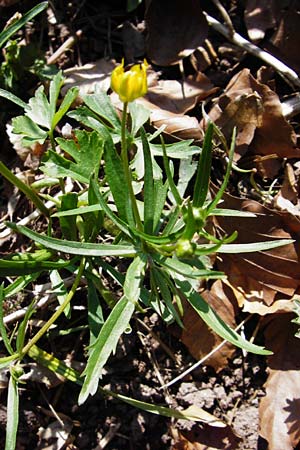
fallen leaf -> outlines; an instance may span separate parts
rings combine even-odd
[[[249,151],[257,155],[266,155],[264,156],[276,155],[280,158],[295,158],[300,156],[300,151],[296,146],[297,141],[295,132],[291,126],[283,116],[281,104],[277,94],[266,85],[258,82],[251,74],[249,69],[244,69],[235,75],[226,88],[224,93],[213,107],[209,114],[211,118],[222,130],[222,131],[229,141],[234,126],[237,127],[237,138],[235,154],[235,160],[237,161]]]
[[[148,33],[146,41],[147,53],[149,59],[154,63],[158,65],[165,66],[176,64],[184,57],[188,56],[198,47],[202,45],[207,36],[208,30],[207,22],[204,16],[199,2],[192,0],[186,0],[183,2],[180,0],[152,0],[147,8],[145,16]]]
[[[260,242],[282,238],[289,238],[296,239],[295,243],[262,252],[231,254],[220,254],[217,261],[218,269],[223,271],[227,276],[230,284],[240,295],[236,297],[240,307],[244,307],[244,300],[250,301],[261,302],[265,305],[270,306],[278,299],[282,299],[282,293],[286,297],[292,297],[300,286],[300,268],[298,252],[298,244],[300,237],[299,231],[296,227],[300,222],[291,220],[292,216],[264,206],[253,200],[245,200],[226,194],[223,199],[222,207],[226,208],[252,212],[256,214],[256,217],[246,218],[215,216],[216,225],[223,233],[230,234],[234,231],[238,232],[236,243]]]
[[[300,340],[294,336],[297,331],[297,326],[290,322],[296,315],[286,314],[278,314],[267,318],[265,322],[266,326],[265,331],[265,343],[266,347],[275,353],[268,358],[269,370],[269,374],[266,384],[265,382],[266,395],[261,401],[259,410],[260,414],[260,435],[269,443],[268,450],[293,450],[300,442],[300,399],[299,395],[300,389]]]
[[[200,360],[210,352],[224,340],[219,336],[210,328],[206,324],[189,304],[185,304],[183,320],[184,327],[181,336],[182,341],[195,359]],[[200,293],[201,295],[228,325],[234,328],[236,327],[235,316],[235,300],[230,291],[230,288],[224,284],[221,280],[216,280],[210,289]],[[205,364],[214,367],[216,371],[220,371],[227,365],[229,360],[235,352],[234,346],[227,342],[222,348],[213,354],[210,358],[205,361]]]
[[[182,81],[172,80],[159,80],[156,85],[150,86],[148,92],[145,97],[147,101],[162,109],[178,114],[183,114],[195,107],[198,103],[219,89],[214,87],[210,81],[204,74],[198,73],[196,77],[189,77]]]
[[[82,66],[78,66],[70,68],[64,70],[65,82],[62,88],[61,92],[63,97],[70,88],[75,86],[79,87],[79,96],[86,94],[94,93],[96,85],[99,88],[104,91],[108,91],[110,87],[110,78],[112,70],[116,67],[115,61],[109,60],[103,58],[93,63],[86,64]]]

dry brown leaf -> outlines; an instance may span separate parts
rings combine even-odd
[[[240,306],[244,306],[244,300],[260,302],[270,307],[277,298],[282,299],[282,295],[292,297],[300,286],[300,268],[297,242],[285,246],[262,252],[233,254],[219,254],[218,268],[225,273],[231,286],[240,293],[237,299]],[[238,233],[237,243],[261,242],[281,238],[292,238],[299,242],[299,229],[295,235],[296,225],[300,224],[294,220],[294,227],[290,226],[292,216],[267,208],[253,200],[244,200],[226,194],[223,198],[224,202],[221,207],[254,212],[256,217],[247,218],[227,217],[217,216],[216,221],[217,225],[227,234],[231,234],[235,229]]]
[[[175,444],[172,446],[172,450],[234,450],[238,448],[238,444],[241,440],[234,432],[230,426],[226,426],[225,428],[218,428],[207,425],[204,424],[201,428],[199,426],[195,426],[189,431],[176,431],[177,437]]]
[[[184,315],[183,319],[184,327],[181,335],[181,339],[195,359],[201,359],[206,355],[224,340],[212,331],[189,304],[186,304],[184,308]],[[236,328],[234,303],[235,301],[229,288],[220,280],[215,281],[210,290],[203,291],[201,295],[229,326]],[[217,371],[221,370],[225,367],[235,351],[234,346],[227,342],[222,348],[213,354],[210,358],[205,361],[205,365],[211,365]]]
[[[166,66],[177,63],[184,57],[188,56],[198,47],[203,43],[207,36],[208,26],[200,5],[200,2],[195,0],[163,0],[152,0],[147,9],[145,17],[148,33],[146,44],[148,57],[154,63],[162,66]]]
[[[275,0],[271,0],[267,2],[264,0],[247,0],[246,7],[244,14],[245,22],[250,40],[257,41],[264,38],[266,31],[276,26],[278,17],[279,9],[279,3]]]
[[[219,88],[214,88],[211,82],[204,74],[198,73],[196,77],[189,77],[182,81],[172,80],[159,80],[156,85],[150,86],[147,94],[145,97],[150,103],[162,109],[178,114],[183,114],[192,109],[198,103],[206,98],[217,90]]]
[[[299,395],[300,389],[300,340],[294,336],[298,328],[290,321],[296,316],[289,314],[279,314],[266,319],[265,342],[266,347],[275,353],[267,359],[270,367],[268,379],[265,385],[266,395],[261,401],[260,406],[260,435],[269,443],[268,450],[293,450],[300,442],[300,399]]]
[[[225,136],[230,139],[234,125],[238,130],[235,160],[237,161],[249,150],[258,155],[276,155],[281,158],[294,158],[300,156],[300,151],[296,146],[296,135],[293,129],[283,116],[281,104],[277,94],[266,85],[258,82],[250,73],[250,69],[245,69],[240,72],[232,79],[214,107],[212,109],[209,114],[211,118],[222,130]]]
[[[83,66],[78,66],[70,68],[64,70],[64,75],[66,78],[64,85],[62,88],[62,95],[65,95],[68,89],[75,86],[79,86],[79,95],[94,93],[96,84],[101,90],[107,91],[110,87],[110,78],[112,70],[114,69],[116,65],[115,61],[109,60],[102,58],[94,63],[86,64]]]

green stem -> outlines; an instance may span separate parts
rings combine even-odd
[[[68,294],[66,298],[56,311],[46,323],[36,334],[24,347],[19,355],[20,361],[28,352],[49,329],[53,325],[57,319],[63,312],[68,304],[69,304],[75,293],[77,289],[85,267],[86,259],[82,257],[78,271],[71,289]]]
[[[136,224],[137,228],[141,231],[143,230],[143,226],[140,217],[135,196],[133,191],[131,174],[130,169],[128,155],[127,143],[126,138],[126,131],[127,111],[128,103],[125,101],[123,109],[121,123],[121,159],[123,164],[123,168],[126,180],[128,186],[131,203]]]
[[[33,202],[37,209],[39,209],[41,213],[48,217],[50,216],[49,210],[46,208],[44,204],[32,188],[28,186],[17,177],[0,161],[0,174],[4,177],[11,183],[16,186],[19,190],[25,194],[27,198],[31,200]]]

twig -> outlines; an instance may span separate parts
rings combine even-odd
[[[235,31],[230,17],[223,5],[221,4],[220,0],[212,0],[216,7],[218,9],[222,16],[229,32],[231,36],[233,36]]]
[[[175,378],[168,383],[162,386],[160,389],[167,388],[179,381],[187,375],[193,371],[201,365],[215,353],[219,350],[228,342],[227,340],[223,340],[219,345],[212,350],[204,357]],[[252,315],[250,315],[238,325],[235,329],[235,331],[237,331],[249,320]]]
[[[236,32],[232,34],[231,33],[226,26],[222,25],[219,21],[204,12],[208,23],[211,26],[234,44],[242,48],[251,54],[259,58],[269,65],[273,67],[283,78],[287,80],[291,83],[298,88],[300,88],[300,80],[296,72],[281,61],[269,53],[261,49],[241,36],[241,35]]]
[[[78,30],[75,34],[75,36],[71,36],[47,59],[47,63],[48,65],[53,64],[68,50],[70,50],[74,45],[76,41],[80,38],[82,34],[82,30]]]

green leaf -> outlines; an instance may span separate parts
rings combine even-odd
[[[123,166],[120,158],[113,143],[112,139],[108,139],[105,143],[104,157],[105,163],[104,167],[107,180],[118,211],[119,215],[122,220],[127,221],[131,224],[134,225],[133,213],[130,201],[130,195]]]
[[[50,83],[49,92],[49,108],[50,124],[49,129],[53,130],[58,121],[57,121],[54,126],[53,121],[55,115],[57,102],[59,96],[60,90],[63,84],[63,78],[62,73],[60,70],[53,78]]]
[[[72,216],[60,216],[59,219],[60,226],[64,237],[69,240],[76,240],[77,236],[76,218],[73,214]],[[61,196],[61,211],[71,210],[77,207],[78,198],[78,194],[74,192],[69,192]]]
[[[26,110],[25,116],[32,120],[35,124],[39,125],[49,130],[51,129],[52,117],[52,113],[49,102],[44,92],[44,86],[42,85],[35,91],[35,95],[29,101]]]
[[[27,107],[27,104],[24,102],[19,98],[10,92],[0,88],[0,97],[6,98],[8,100],[14,103],[24,109]]]
[[[57,138],[57,141],[61,148],[72,157],[74,161],[67,159],[51,150],[45,155],[41,169],[45,173],[50,177],[64,178],[69,176],[74,180],[84,183],[88,183],[92,173],[98,174],[100,164],[103,150],[103,141],[96,132],[90,132],[78,130],[75,133],[77,142],[71,139],[69,140],[61,138]]]
[[[261,347],[251,343],[242,338],[237,332],[230,328],[210,306],[201,296],[201,295],[194,290],[190,282],[186,280],[183,276],[174,273],[173,277],[176,284],[180,291],[195,310],[207,325],[212,328],[214,332],[215,332],[224,339],[236,346],[252,353],[264,355],[269,355],[273,353]]]
[[[201,148],[197,146],[191,145],[194,140],[183,140],[183,141],[165,145],[167,157],[171,158],[180,159],[186,159],[192,156],[201,152]],[[155,156],[163,156],[163,150],[161,145],[157,144],[152,144],[151,142],[150,146],[152,155]]]
[[[107,126],[102,123],[99,119],[99,117],[88,108],[84,106],[80,106],[75,110],[68,112],[67,116],[81,123],[87,127],[97,132],[101,137],[105,139],[113,136],[114,143],[120,141],[120,134],[113,133],[108,131]]]
[[[175,258],[170,258],[159,255],[153,255],[153,259],[162,266],[186,277],[186,278],[197,279],[202,279],[200,278],[209,279],[218,279],[226,277],[223,272],[215,271],[208,269],[195,269],[191,264],[187,264]]]
[[[65,253],[86,256],[102,256],[100,257],[108,256],[131,257],[138,253],[134,246],[126,245],[101,244],[89,243],[85,243],[74,241],[68,241],[46,236],[33,231],[24,226],[7,223],[8,226],[14,230],[24,235],[47,248],[48,248]]]
[[[127,299],[133,303],[137,303],[139,299],[141,290],[141,283],[143,279],[145,271],[145,267],[147,262],[146,256],[142,254],[138,254],[131,263],[127,270],[124,285],[124,294]]]
[[[94,344],[104,322],[103,314],[102,309],[96,289],[92,281],[88,279],[88,321],[90,333],[90,342],[89,340],[90,348]]]
[[[67,112],[72,104],[75,100],[78,95],[79,89],[78,87],[74,87],[70,89],[69,89],[62,102],[57,112],[54,114],[52,122],[52,129],[54,129],[59,122]],[[55,108],[54,111],[55,113]]]
[[[26,13],[18,20],[14,22],[0,33],[0,48],[4,47],[3,46],[10,38],[12,36],[21,28],[28,22],[30,21],[37,15],[45,9],[47,8],[48,4],[47,0],[46,2],[42,2],[33,7],[33,8]]]
[[[25,261],[20,261],[0,260],[0,277],[9,276],[23,276],[27,275],[50,270],[55,269],[64,268],[70,265],[70,261],[61,260],[57,261],[29,261],[31,260]]]
[[[135,305],[124,296],[120,299],[111,312],[108,318],[102,327],[98,337],[93,346],[85,369],[83,373],[85,377],[81,391],[79,395],[78,403],[81,404],[85,402],[89,395],[93,395],[97,392],[99,380],[104,366],[111,353],[115,351],[119,338],[128,326],[132,315],[135,309]]]
[[[149,118],[150,116],[150,111],[141,104],[140,104],[136,102],[133,102],[129,103],[129,110],[131,118],[131,133],[134,137],[137,133]],[[146,139],[146,134],[145,137]],[[143,141],[143,136],[142,139]]]
[[[16,447],[16,443],[17,433],[19,418],[19,402],[18,387],[18,383],[15,377],[11,374],[8,386],[7,411],[6,439],[5,444],[5,450],[14,450]]]
[[[193,207],[202,207],[206,199],[209,187],[212,157],[212,141],[214,126],[212,122],[209,122],[205,135],[202,151],[199,159],[194,187],[193,196],[192,203],[193,201]]]
[[[46,140],[48,135],[46,131],[42,130],[36,123],[26,116],[17,116],[12,119],[12,129],[13,133],[22,135],[22,142],[25,147],[30,146],[37,142],[41,144]]]
[[[94,112],[102,118],[107,122],[114,128],[117,130],[121,130],[121,122],[119,117],[115,109],[112,104],[109,96],[103,91],[97,90],[96,94],[87,94],[82,97],[85,104]]]
[[[62,305],[66,299],[67,295],[68,295],[67,290],[64,284],[64,282],[59,273],[57,270],[52,270],[49,275],[50,280],[52,285],[52,289],[57,298],[59,304]],[[70,318],[71,314],[71,312],[70,303],[69,302],[64,310],[64,313],[67,318]]]
[[[282,246],[294,243],[295,241],[291,239],[280,239],[276,240],[272,240],[263,242],[250,243],[242,244],[225,244],[221,245],[218,249],[218,253],[245,253],[261,251],[268,250]],[[197,250],[201,250],[203,248],[209,249],[213,248],[214,244],[207,244],[202,246],[200,245],[197,246]]]
[[[153,175],[152,160],[148,141],[145,132],[142,127],[140,131],[143,146],[144,162],[144,231],[149,234],[153,234],[154,218],[154,186]]]

